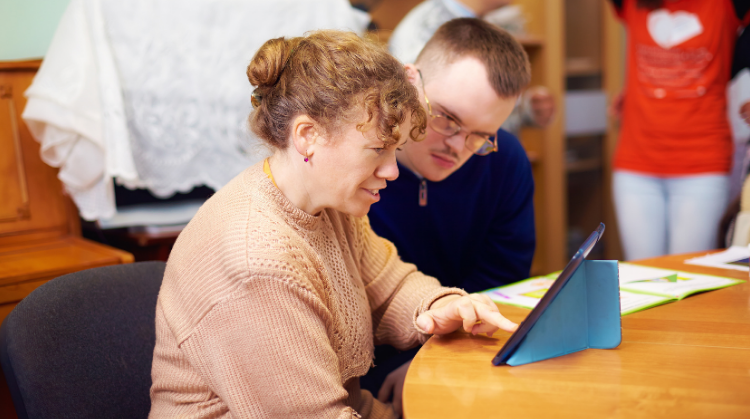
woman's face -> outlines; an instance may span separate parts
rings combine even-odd
[[[402,134],[397,143],[386,147],[377,137],[377,132],[373,127],[362,132],[357,129],[357,123],[352,123],[345,126],[335,135],[330,138],[324,138],[316,142],[314,153],[306,164],[311,164],[311,176],[305,183],[315,190],[308,191],[316,209],[331,208],[347,214],[359,217],[367,214],[372,204],[380,200],[380,191],[386,187],[387,181],[395,180],[399,174],[395,155],[396,149],[402,147],[408,138],[408,134],[411,124],[407,122],[399,127]]]

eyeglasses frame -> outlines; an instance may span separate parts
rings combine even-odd
[[[434,130],[440,134],[448,137],[453,136],[464,130],[460,123],[448,115],[439,115],[433,114],[430,102],[426,94],[422,73],[420,69],[417,69],[420,79],[423,95],[428,109],[428,114],[430,118],[430,122],[437,118],[445,118],[455,124],[458,129],[453,134],[448,134],[439,131],[430,123],[430,125]],[[467,146],[468,139],[470,135],[478,136],[485,139],[485,144],[479,147],[476,151],[472,151],[473,153],[481,156],[485,156],[497,151],[498,149],[496,136],[487,136],[472,132],[468,132],[464,140],[464,147],[470,150]],[[480,150],[490,149],[485,153],[480,153]]]

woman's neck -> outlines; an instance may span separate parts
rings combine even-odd
[[[286,151],[278,151],[269,158],[269,165],[275,183],[278,188],[290,202],[298,208],[307,213],[313,215],[318,215],[323,209],[315,205],[308,191],[306,179],[310,176],[308,172],[309,168],[302,165],[308,164],[301,161],[296,163]]]

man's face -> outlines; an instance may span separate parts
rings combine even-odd
[[[497,95],[489,83],[486,70],[481,62],[475,58],[467,57],[441,68],[432,68],[421,70],[424,77],[424,91],[416,67],[410,64],[406,66],[410,80],[419,90],[422,102],[426,111],[425,96],[430,100],[433,115],[451,116],[462,128],[456,135],[446,136],[436,132],[430,126],[430,115],[425,140],[418,142],[410,141],[396,154],[399,163],[430,181],[442,181],[459,168],[474,154],[464,146],[467,134],[474,133],[493,136],[512,111],[516,102],[516,97],[502,98]]]

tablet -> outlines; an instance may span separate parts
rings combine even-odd
[[[509,339],[493,359],[492,363],[497,366],[505,364],[521,343],[545,310],[552,302],[557,295],[563,288],[601,237],[605,228],[605,224],[601,223],[598,227],[586,240],[572,258],[550,288],[531,312]]]

